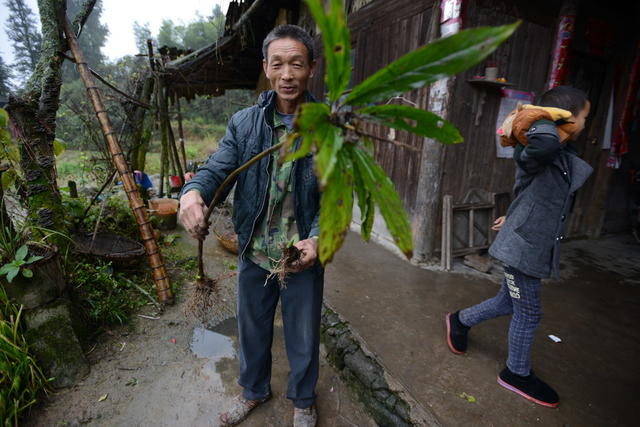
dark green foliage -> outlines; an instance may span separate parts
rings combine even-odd
[[[164,19],[162,23],[156,38],[156,43],[158,47],[166,46],[175,47],[182,49],[195,50],[205,47],[215,42],[223,33],[224,29],[225,17],[219,5],[215,5],[211,16],[205,17],[197,13],[195,18],[186,25],[177,25],[170,19]],[[146,52],[146,40],[151,35],[147,25],[141,25],[136,22],[134,25],[134,31],[136,38],[138,47],[142,47],[142,41],[144,38],[144,52]]]
[[[134,37],[137,49],[139,54],[147,54],[148,50],[147,45],[147,40],[152,38],[152,34],[148,23],[141,24],[135,20],[133,26]]]
[[[12,74],[11,70],[4,61],[0,55],[0,97],[8,97],[9,92],[12,90],[11,82]]]
[[[149,284],[137,277],[129,276],[131,280],[126,280],[115,271],[111,263],[93,260],[85,262],[78,262],[72,268],[69,280],[82,303],[83,308],[90,319],[100,325],[106,325],[125,324],[135,310],[145,305],[148,301],[132,284],[135,280],[138,285],[145,285],[150,290]]]
[[[11,42],[14,53],[15,61],[13,65],[17,75],[23,82],[34,71],[39,58],[42,38],[39,30],[40,26],[36,20],[34,13],[26,4],[25,0],[6,0],[5,4],[9,13],[6,26],[6,33]]]

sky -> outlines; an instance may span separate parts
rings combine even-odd
[[[163,19],[171,19],[177,23],[182,22],[186,23],[194,19],[197,11],[204,16],[210,15],[215,4],[219,4],[225,14],[230,0],[179,0],[178,2],[166,0],[102,0],[103,11],[101,17],[101,22],[107,25],[110,33],[103,49],[103,53],[109,60],[114,60],[128,54],[137,54],[133,32],[133,24],[135,20],[142,24],[149,23],[151,31],[155,36]],[[6,0],[0,0],[0,54],[8,65],[14,61],[11,45],[6,35],[6,21],[8,17],[8,11],[5,5]],[[28,6],[37,14],[37,0],[25,0]]]

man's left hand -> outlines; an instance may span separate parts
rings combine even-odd
[[[311,267],[315,262],[317,258],[318,242],[318,238],[310,238],[298,242],[294,246],[298,248],[301,252],[300,258],[296,265],[296,271],[299,272]]]

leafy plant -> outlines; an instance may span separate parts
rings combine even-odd
[[[13,260],[0,267],[0,275],[6,275],[8,282],[11,283],[14,278],[21,272],[24,277],[29,278],[33,277],[33,272],[27,266],[43,258],[42,256],[33,255],[27,258],[29,247],[25,244],[18,249]]]
[[[4,288],[0,285],[0,418],[4,427],[17,426],[20,414],[36,401],[37,393],[42,389],[47,390],[47,379],[29,352],[28,346],[21,327],[22,307],[17,307],[8,300]]]
[[[482,61],[516,30],[519,22],[510,25],[470,29],[436,41],[407,54],[372,75],[349,92],[345,92],[351,79],[350,38],[341,0],[329,0],[326,11],[322,0],[305,0],[320,30],[323,39],[326,70],[325,80],[328,90],[328,103],[307,103],[302,105],[295,122],[296,130],[290,139],[290,145],[297,137],[302,139],[299,149],[287,158],[294,161],[314,151],[316,171],[323,193],[320,212],[320,224],[319,259],[324,264],[330,261],[343,242],[352,217],[353,204],[356,198],[362,215],[362,234],[365,240],[369,239],[377,205],[397,246],[407,257],[411,257],[413,245],[410,225],[401,200],[389,178],[373,157],[374,144],[364,130],[368,123],[376,123],[435,139],[444,144],[460,143],[463,138],[452,124],[428,111],[401,105],[392,105],[385,103],[391,98],[460,72]]]
[[[101,262],[80,262],[75,265],[71,274],[70,280],[83,303],[90,319],[101,324],[125,324],[134,310],[145,305],[147,302],[133,286],[131,281],[125,280],[117,276],[111,263]]]

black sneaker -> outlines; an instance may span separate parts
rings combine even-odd
[[[548,407],[557,407],[559,404],[559,396],[551,387],[540,379],[531,371],[530,376],[521,376],[513,373],[506,367],[499,375],[497,379],[498,384],[511,391],[512,391],[529,400],[540,405]]]
[[[459,319],[459,311],[452,314],[448,313],[445,318],[447,331],[447,344],[451,351],[456,354],[465,354],[467,347],[467,335],[470,328],[462,324]]]

